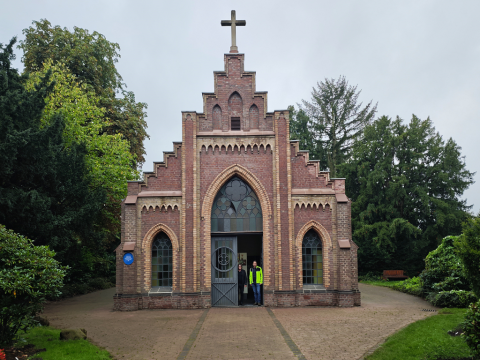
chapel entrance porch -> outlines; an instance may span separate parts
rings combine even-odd
[[[235,307],[239,305],[238,282],[238,264],[242,265],[242,268],[246,273],[248,280],[249,272],[254,260],[263,270],[263,248],[262,233],[255,232],[249,233],[232,233],[212,234],[212,303],[212,307]],[[249,285],[243,295],[243,304],[246,306],[253,306],[254,302],[253,288]],[[263,284],[261,287],[261,304],[263,304]]]
[[[265,274],[265,270],[263,266],[263,240],[262,233],[252,233],[250,234],[242,234],[238,236],[238,253],[239,261],[245,260],[242,254],[246,254],[246,259],[245,263],[246,264],[242,263],[242,269],[245,270],[248,279],[249,275],[249,271],[252,267],[253,261],[257,261],[257,265],[261,267]],[[245,306],[253,306],[254,302],[254,296],[253,291],[251,286],[247,286],[247,292],[244,296],[244,300],[243,302]],[[261,303],[263,306],[263,284],[261,287]]]

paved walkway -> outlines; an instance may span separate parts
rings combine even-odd
[[[371,348],[402,327],[432,314],[421,309],[435,309],[421,299],[386,288],[360,284],[362,295],[362,306],[351,308],[266,308],[262,307],[240,308],[213,308],[209,310],[145,310],[133,312],[112,312],[114,288],[48,304],[44,314],[55,328],[85,328],[93,342],[104,347],[118,359],[325,359],[359,359]]]

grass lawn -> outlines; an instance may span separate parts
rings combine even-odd
[[[387,339],[374,353],[365,358],[369,360],[408,360],[446,358],[464,358],[470,356],[469,349],[461,336],[453,337],[446,333],[449,330],[455,329],[463,320],[466,309],[450,309],[441,309],[438,314],[411,324],[406,327]]]
[[[110,355],[107,351],[92,344],[87,340],[68,340],[70,341],[59,340],[60,330],[54,329],[50,327],[37,327],[31,329],[25,334],[19,336],[27,341],[17,345],[22,346],[25,344],[33,344],[39,349],[45,348],[47,352],[41,352],[34,356],[40,357],[44,360],[102,360],[111,359]]]

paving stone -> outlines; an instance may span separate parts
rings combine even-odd
[[[266,308],[260,307],[252,308],[211,308],[197,339],[187,359],[296,359],[269,315]]]
[[[435,312],[423,312],[422,309],[436,309],[431,304],[419,298],[386,288],[368,285],[359,284],[362,295],[362,306],[351,308],[311,308],[307,307],[299,308],[273,308],[273,312],[307,359],[358,359],[369,350],[403,327],[413,322],[435,314]]]
[[[436,309],[422,299],[386,288],[360,284],[362,296],[362,306],[353,308],[321,307],[273,308],[268,310],[263,307],[221,308],[190,310],[146,310],[130,312],[112,312],[112,298],[116,289],[105,290],[57,302],[47,304],[44,314],[55,328],[84,328],[93,342],[107,349],[118,359],[175,359],[181,355],[190,340],[189,352],[182,358],[191,359],[301,359],[301,355],[294,355],[291,349],[296,347],[307,359],[357,359],[398,330],[412,322],[435,314],[435,312],[423,312],[422,309]],[[274,319],[277,319],[288,336],[281,332]],[[289,337],[295,346],[287,344]]]

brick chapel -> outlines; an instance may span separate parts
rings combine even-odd
[[[154,163],[154,171],[144,173],[144,180],[128,182],[128,195],[122,205],[122,241],[116,252],[117,275],[114,307],[117,311],[162,308],[205,308],[213,306],[238,306],[237,267],[240,263],[247,272],[255,260],[263,270],[262,302],[264,306],[360,306],[357,271],[357,247],[351,237],[351,203],[345,194],[345,179],[330,178],[329,171],[319,171],[319,161],[309,159],[309,153],[300,149],[298,141],[289,139],[289,110],[267,111],[267,91],[256,91],[256,73],[244,70],[245,55],[238,52],[235,41],[235,26],[245,25],[245,21],[236,20],[232,10],[232,21],[222,21],[222,25],[231,26],[232,42],[230,52],[224,55],[224,71],[214,71],[214,92],[203,93],[203,112],[182,111],[182,142],[173,142],[173,152],[164,152],[164,162]],[[252,288],[245,290],[247,302],[252,298]]]

